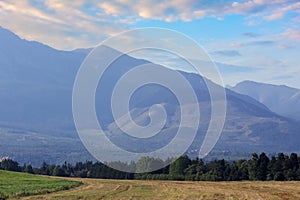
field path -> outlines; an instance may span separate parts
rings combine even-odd
[[[25,199],[34,199],[38,200],[47,199],[54,199],[58,200],[67,199],[94,199],[98,200],[105,199],[116,199],[120,200],[135,199],[147,199],[151,200],[170,199],[211,199],[216,200],[220,199],[225,200],[237,200],[235,199],[250,200],[300,200],[300,182],[190,182],[168,181],[150,181],[128,180],[114,180],[92,179],[80,179],[76,178],[70,180],[76,180],[85,183],[82,186],[72,189],[44,195],[33,196],[22,198]]]

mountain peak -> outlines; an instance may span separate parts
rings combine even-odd
[[[266,105],[269,109],[278,114],[287,117],[298,120],[300,120],[300,107],[294,105],[300,105],[300,95],[299,97],[300,90],[295,88],[290,87],[285,85],[276,85],[251,81],[247,81],[239,82],[236,86],[229,88],[232,90],[241,94],[247,95]]]
[[[5,38],[6,40],[8,39],[12,40],[13,39],[21,39],[20,37],[11,31],[1,26],[0,27],[0,38]]]
[[[282,88],[294,90],[300,90],[286,85],[278,85],[267,83],[258,82],[250,80],[245,80],[243,81],[238,83],[232,88],[237,87],[238,87],[242,85],[247,85],[260,86],[271,87]]]
[[[78,48],[71,51],[81,53],[87,54],[91,52],[94,48]]]

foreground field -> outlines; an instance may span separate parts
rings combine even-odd
[[[74,180],[81,181],[85,183],[84,185],[70,190],[38,196],[25,197],[24,199],[81,199],[160,199],[227,199],[233,200],[238,199],[257,200],[264,199],[275,200],[279,199],[290,200],[300,200],[300,182],[186,182],[164,181],[140,181],[136,180],[132,181],[122,180],[111,180],[89,179],[71,179]]]
[[[48,193],[68,189],[81,185],[81,183],[79,182],[72,181],[60,179],[56,179],[38,176],[24,173],[12,172],[4,171],[0,170],[0,198],[4,199],[4,197],[8,197],[12,198],[16,197]]]

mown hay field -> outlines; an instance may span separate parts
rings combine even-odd
[[[300,182],[189,182],[167,181],[151,181],[129,180],[114,180],[92,179],[70,179],[73,180],[84,182],[84,185],[72,189],[49,194],[24,197],[24,199],[82,199],[150,199],[206,199],[237,200],[235,199],[254,200],[266,199],[273,200],[281,199],[288,200],[300,200]]]

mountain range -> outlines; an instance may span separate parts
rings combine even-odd
[[[43,161],[51,163],[59,163],[65,160],[70,162],[82,160],[93,159],[85,149],[80,141],[74,125],[72,110],[72,90],[77,71],[90,50],[60,51],[38,42],[24,40],[8,30],[0,27],[0,37],[1,41],[0,50],[0,128],[1,139],[0,144],[0,157],[9,156],[19,161],[38,165]],[[246,156],[253,152],[300,152],[299,138],[299,124],[289,115],[274,109],[268,102],[250,94],[245,94],[237,87],[226,89],[227,103],[227,112],[225,124],[221,137],[210,155],[214,157],[223,157],[227,156],[231,158]],[[139,65],[149,63],[149,61],[135,58],[124,54],[117,61],[112,63],[104,78],[99,83],[96,95],[96,102],[105,102],[96,106],[98,119],[112,141],[128,150],[139,152],[146,147],[150,150],[164,146],[171,139],[178,128],[178,122],[180,115],[178,102],[172,93],[164,88],[156,85],[145,86],[134,94],[130,102],[130,112],[133,120],[142,125],[147,123],[149,119],[147,113],[152,104],[163,104],[169,117],[163,131],[149,142],[138,141],[123,134],[121,130],[116,125],[110,109],[110,100],[112,88],[118,79],[127,71]],[[204,80],[210,81],[196,74],[179,71],[191,84],[197,96],[201,111],[201,120],[195,141],[186,153],[196,156],[199,149],[199,144],[203,139],[211,114],[210,96]],[[107,54],[119,53],[113,49],[104,46],[103,51]],[[214,88],[222,87],[211,82]],[[187,117],[193,120],[193,112]],[[294,105],[299,105],[296,100]]]
[[[239,83],[235,86],[230,88],[232,90],[241,94],[247,95],[255,99],[268,107],[269,109],[278,114],[295,120],[300,121],[300,89],[293,88],[283,85],[275,85],[255,82],[253,81],[244,81]]]

